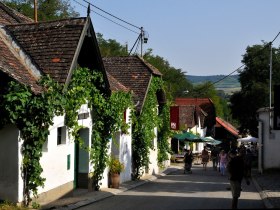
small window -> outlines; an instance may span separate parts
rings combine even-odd
[[[71,160],[71,155],[69,153],[67,156],[67,170],[70,170]]]
[[[57,130],[57,145],[65,144],[66,142],[66,127],[64,126],[62,127],[58,127]]]

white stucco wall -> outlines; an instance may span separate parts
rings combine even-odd
[[[19,158],[19,145],[20,147],[19,138],[19,131],[14,125],[9,125],[0,130],[0,168],[0,199],[9,201],[14,202],[18,202],[22,193],[18,185],[19,183],[19,178],[21,174],[19,172],[19,164],[18,166]]]
[[[58,116],[54,118],[54,122],[53,126],[49,128],[50,133],[47,141],[44,146],[46,148],[43,153],[43,155],[40,161],[41,165],[43,169],[42,177],[46,178],[45,184],[44,188],[39,188],[39,194],[55,188],[61,185],[65,184],[74,180],[74,142],[69,139],[68,133],[67,133],[65,142],[57,146],[57,128],[64,126],[64,116]],[[67,169],[67,155],[70,155],[70,170]]]
[[[148,171],[146,170],[145,172],[148,174],[158,174],[159,172],[159,168],[157,158],[158,151],[157,140],[157,128],[154,128],[154,132],[156,136],[155,137],[153,140],[153,143],[154,149],[150,149],[149,151],[150,151],[149,160],[150,164],[149,162],[149,167]]]
[[[280,130],[274,130],[272,129],[270,132],[269,125],[269,110],[264,108],[258,111],[260,121],[259,122],[259,139],[258,143],[259,147],[258,151],[259,153],[259,171],[260,171],[273,168],[280,168],[280,155],[279,151],[280,147]],[[273,128],[273,112],[272,115],[272,121],[271,119],[272,124],[271,127]],[[263,157],[263,165],[261,164],[262,160],[262,155]]]

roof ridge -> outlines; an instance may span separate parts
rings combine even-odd
[[[162,74],[158,69],[148,62],[142,57],[141,57],[138,55],[134,56],[136,57],[142,61],[145,66],[149,69],[151,69],[152,73],[157,75],[162,76]]]
[[[7,12],[8,14],[9,15],[17,21],[17,22],[22,23],[22,19],[21,18],[25,19],[27,21],[33,22],[34,20],[24,15],[12,8],[8,6],[2,2],[0,2],[0,6],[3,10]]]
[[[10,24],[7,26],[16,26],[31,25],[36,25],[49,24],[53,24],[57,22],[62,22],[74,20],[79,20],[83,19],[86,20],[86,17],[78,17],[76,18],[67,18],[55,20],[42,21],[36,22],[20,23],[14,24]]]

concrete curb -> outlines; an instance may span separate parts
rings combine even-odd
[[[117,191],[113,192],[109,192],[103,191],[105,193],[103,193],[99,196],[93,198],[87,199],[71,204],[69,204],[65,206],[56,207],[48,208],[51,209],[72,210],[88,205],[93,203],[113,196],[131,189],[135,188],[148,182],[156,180],[158,177],[153,175],[149,178],[144,180],[137,181],[136,183],[129,185],[126,187],[120,187]],[[179,169],[180,168],[168,168],[158,175],[160,178],[160,176],[164,176],[170,173]]]
[[[264,204],[266,209],[274,209],[274,207],[269,200],[267,195],[266,195],[265,191],[262,190],[258,183],[255,179],[256,178],[252,177],[252,181],[254,184],[257,190],[258,191],[261,198]]]

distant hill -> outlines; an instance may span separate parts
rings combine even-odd
[[[238,80],[239,76],[240,75],[231,75],[227,77],[226,76],[228,75],[216,75],[204,76],[186,75],[187,79],[193,84],[199,84],[204,83],[208,81],[215,84],[216,89],[218,90],[222,90],[227,94],[231,94],[236,91],[239,91],[240,89],[240,84]],[[219,82],[217,82],[218,80]],[[217,83],[215,83],[216,81]],[[224,78],[226,79],[223,79]]]

